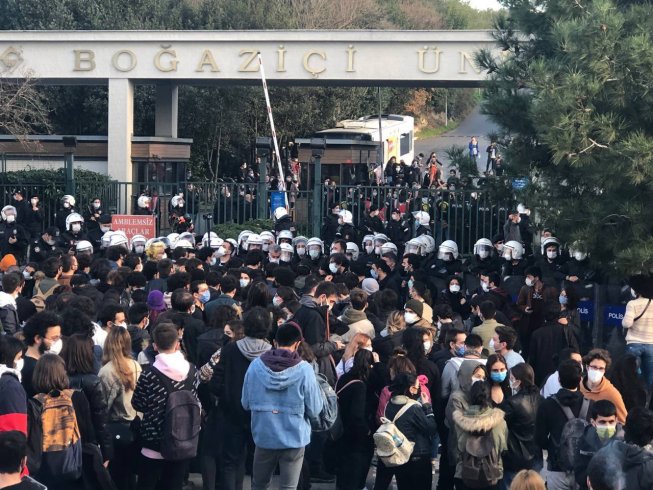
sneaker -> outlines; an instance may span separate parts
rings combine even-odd
[[[311,483],[333,483],[336,479],[335,475],[328,473],[323,470],[318,471],[320,472],[312,473],[310,479]]]

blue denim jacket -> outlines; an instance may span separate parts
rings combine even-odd
[[[253,438],[257,447],[268,449],[285,449],[305,447],[310,441],[311,429],[309,418],[317,418],[323,407],[322,394],[313,369],[307,362],[303,361],[296,365],[279,372],[272,370],[258,357],[250,364],[245,377],[241,400],[244,409],[251,411],[251,426]]]

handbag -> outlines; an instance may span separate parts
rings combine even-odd
[[[107,423],[107,429],[111,435],[114,447],[118,449],[123,448],[129,446],[133,443],[135,439],[134,434],[131,429],[130,423],[120,422]]]

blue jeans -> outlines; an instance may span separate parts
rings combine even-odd
[[[650,390],[653,383],[653,344],[629,343],[627,346],[627,351],[635,356],[639,359],[642,374],[647,386],[647,390]]]

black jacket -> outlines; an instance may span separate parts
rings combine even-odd
[[[504,400],[500,407],[505,413],[505,419],[508,429],[508,452],[503,456],[504,468],[516,472],[522,469],[532,469],[535,463],[542,460],[542,451],[535,441],[535,428],[537,411],[543,399],[536,386],[531,386]]]
[[[431,396],[433,404],[439,399],[441,392],[441,374],[436,364],[425,357],[423,357],[417,360],[411,359],[416,369],[417,375],[425,375],[428,379],[428,386]]]
[[[575,352],[579,352],[579,347],[575,336],[568,327],[555,322],[556,323],[548,323],[533,332],[531,337],[528,362],[533,368],[535,376],[535,385],[542,386],[550,374],[556,371],[557,368],[555,360],[555,356],[563,349],[568,347],[573,348]]]
[[[541,449],[548,449],[547,469],[550,471],[561,471],[558,462],[557,445],[559,443],[564,425],[567,423],[567,418],[562,410],[553,398],[548,398],[543,400],[537,410],[535,431],[535,441]],[[583,396],[580,389],[574,392],[561,388],[555,396],[556,396],[562,405],[570,407],[574,416],[578,417],[583,401]],[[590,407],[588,411],[588,421],[592,403],[590,402]]]
[[[335,389],[338,393],[338,404],[342,419],[344,431],[342,441],[344,445],[343,449],[350,450],[356,448],[362,448],[366,446],[372,433],[374,415],[378,401],[375,406],[366,382],[355,379],[349,371],[341,377],[336,384]]]
[[[230,340],[224,334],[223,329],[213,328],[200,335],[197,339],[197,352],[198,366],[202,366],[208,362],[213,354],[225,344],[225,340]]]
[[[574,472],[576,481],[581,489],[587,489],[587,467],[594,455],[602,448],[614,440],[623,440],[624,436],[622,426],[618,424],[616,433],[612,438],[604,442],[599,438],[595,427],[590,425],[586,427],[583,436],[579,441],[578,452],[575,457],[574,464]]]
[[[91,413],[91,420],[97,440],[101,447],[104,460],[111,460],[113,457],[113,450],[112,437],[106,427],[108,415],[108,410],[107,399],[99,377],[94,374],[78,374],[69,376],[70,387],[81,390],[85,395],[89,405]]]
[[[378,353],[381,363],[387,363],[396,348],[401,347],[403,339],[403,331],[400,331],[394,334],[384,337],[379,335],[374,338],[372,342],[374,352]]]
[[[407,410],[400,418],[396,420],[396,426],[404,435],[409,440],[415,443],[412,456],[419,456],[430,455],[432,451],[432,440],[437,431],[436,423],[431,405],[426,405],[422,406],[417,404]],[[405,397],[390,398],[385,410],[386,418],[392,420],[403,407],[404,403],[398,404],[392,401],[405,401]]]
[[[609,453],[608,460],[613,461],[615,460],[621,463],[621,469],[625,474],[625,489],[648,489],[653,488],[653,453],[650,452],[638,446],[619,441],[613,441],[605,447],[600,450],[597,454]]]

